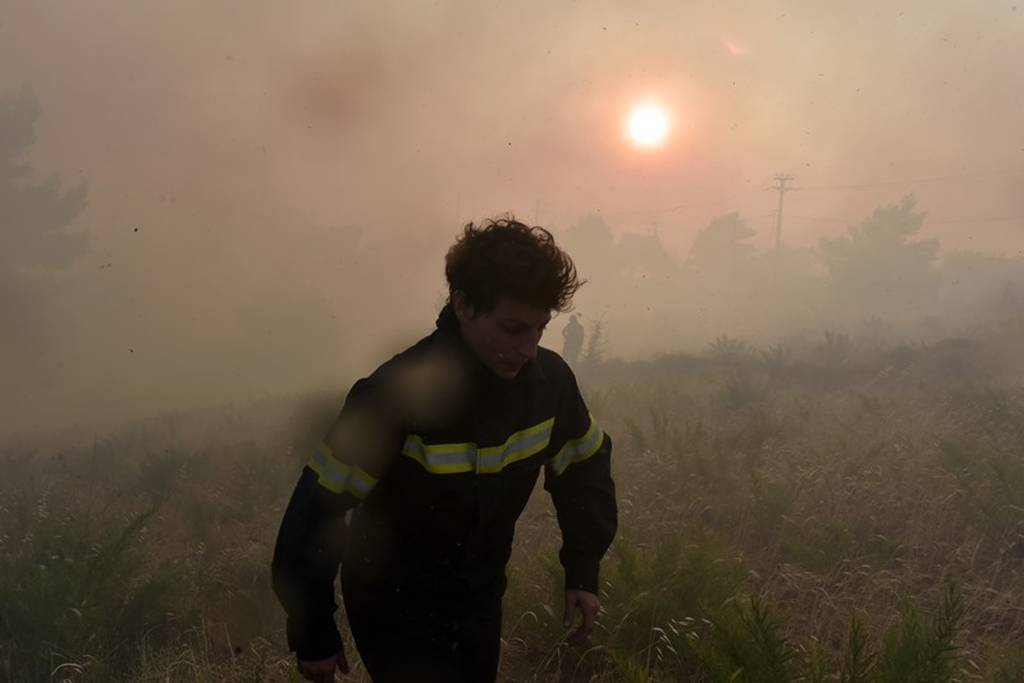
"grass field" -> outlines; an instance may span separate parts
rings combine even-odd
[[[510,573],[501,681],[1024,681],[1024,383],[1014,366],[1024,342],[1017,325],[1006,326],[981,340],[885,349],[862,348],[837,334],[808,349],[756,348],[722,336],[700,356],[669,356],[642,363],[592,363],[580,371],[591,408],[615,440],[614,465],[620,503],[620,535],[601,568],[604,612],[590,649],[569,648],[561,624],[559,538],[550,502],[539,488],[520,522]],[[0,681],[300,681],[283,641],[283,616],[269,588],[268,563],[281,512],[322,420],[338,408],[339,396],[268,400],[200,416],[165,416],[75,448],[35,450],[28,444],[5,449],[0,467]],[[348,681],[368,680],[357,663]]]

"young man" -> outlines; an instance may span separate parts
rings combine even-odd
[[[501,605],[514,528],[542,469],[564,539],[559,556],[565,571],[565,619],[567,628],[579,613],[582,622],[571,638],[585,643],[598,611],[598,567],[616,531],[617,511],[610,469],[611,440],[590,417],[570,368],[556,353],[538,346],[553,311],[566,311],[580,283],[571,259],[556,246],[550,232],[508,219],[467,227],[445,258],[450,295],[432,334],[390,360],[352,388],[335,423],[305,467],[284,515],[273,557],[273,586],[287,613],[287,636],[307,680],[333,682],[335,669],[349,670],[335,620],[334,579],[340,563],[342,593],[352,634],[366,668],[376,683],[433,681],[477,683],[496,679],[500,647]]]

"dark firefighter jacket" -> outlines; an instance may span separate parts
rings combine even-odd
[[[286,610],[288,643],[301,659],[321,659],[339,651],[341,642],[333,616],[336,609],[333,584],[340,562],[344,595],[359,589],[362,599],[390,611],[389,601],[459,610],[502,596],[515,525],[543,468],[564,541],[560,552],[567,587],[598,593],[598,565],[615,534],[617,519],[614,485],[610,473],[611,441],[590,416],[570,368],[556,353],[541,348],[512,381],[502,380],[483,365],[462,341],[454,314],[448,306],[441,312],[435,332],[354,384],[336,421],[305,467],[286,510],[275,547],[272,570],[274,590]]]

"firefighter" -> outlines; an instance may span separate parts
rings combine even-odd
[[[577,314],[572,314],[562,333],[564,340],[562,356],[571,367],[575,367],[579,360],[582,351],[584,340],[584,331],[583,326],[579,323]]]
[[[306,463],[286,509],[277,538],[272,565],[273,587],[287,614],[287,639],[306,680],[333,681],[335,670],[350,670],[335,619],[334,579],[340,567],[341,591],[352,636],[366,669],[376,683],[437,681],[475,683],[496,680],[500,650],[501,604],[515,525],[543,469],[544,486],[552,498],[563,539],[559,557],[564,570],[566,628],[579,623],[569,640],[585,644],[599,612],[598,567],[616,532],[617,510],[610,468],[611,440],[589,414],[571,369],[558,354],[538,345],[553,312],[567,310],[581,282],[569,256],[557,247],[549,231],[503,218],[483,225],[468,224],[445,258],[449,296],[432,333],[353,385],[333,426]]]

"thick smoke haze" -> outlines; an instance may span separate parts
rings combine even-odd
[[[347,382],[428,331],[444,297],[443,256],[462,223],[507,213],[551,228],[570,249],[588,282],[577,302],[587,324],[602,321],[609,355],[636,358],[677,350],[696,351],[721,334],[767,345],[837,330],[864,335],[867,323],[888,340],[928,341],[970,333],[985,317],[1019,312],[1024,285],[1024,9],[1016,0],[831,3],[527,2],[356,3],[0,1],[0,323],[0,435],[107,425],[157,412],[308,390],[343,392]],[[653,99],[670,113],[670,137],[657,149],[637,149],[623,133],[630,108]],[[850,237],[881,206],[877,225],[910,225],[902,261]],[[778,196],[771,188],[780,173],[793,175],[784,205],[781,249],[774,252]],[[548,344],[560,349],[557,319]]]

